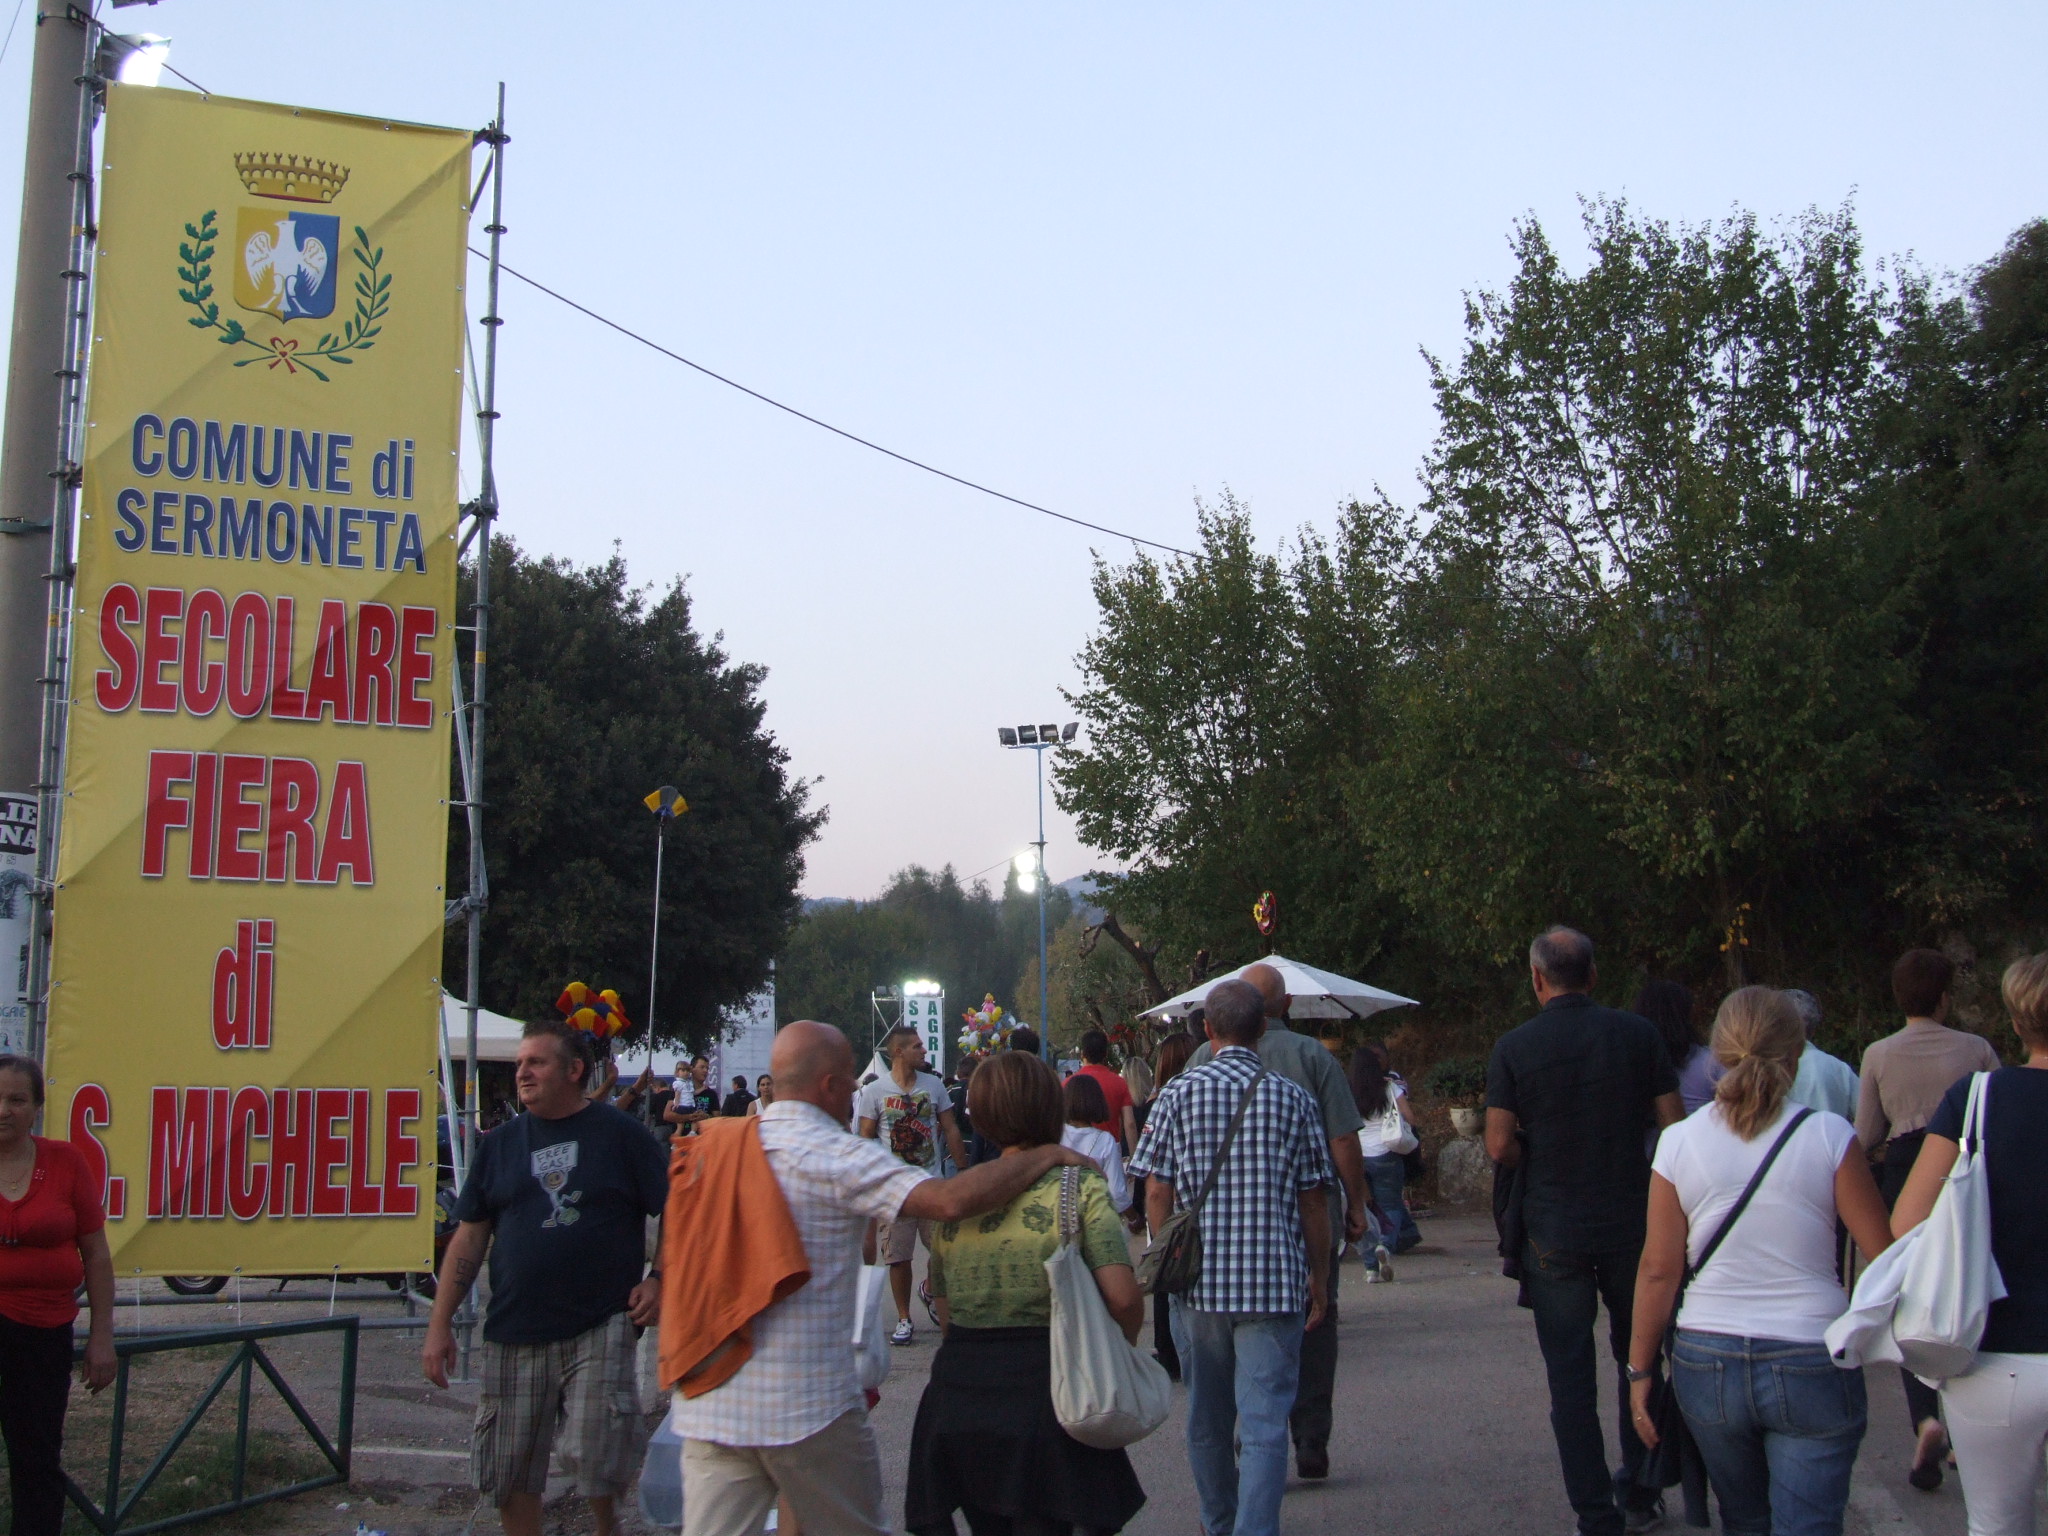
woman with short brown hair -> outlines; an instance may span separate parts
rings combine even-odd
[[[1052,1406],[1050,1350],[1051,1293],[1043,1263],[1059,1248],[1062,1171],[1056,1168],[1002,1209],[968,1221],[939,1224],[930,1239],[930,1284],[944,1336],[916,1415],[907,1479],[904,1526],[915,1536],[952,1536],[954,1512],[964,1512],[974,1536],[1069,1536],[1120,1531],[1145,1500],[1125,1451],[1085,1447],[1060,1428]],[[1008,1157],[1061,1139],[1065,1126],[1063,1089],[1050,1067],[1033,1055],[999,1051],[976,1069],[969,1090],[971,1120]],[[1111,1316],[1135,1339],[1145,1311],[1124,1236],[1102,1175],[1086,1169],[1078,1174],[1078,1245]]]

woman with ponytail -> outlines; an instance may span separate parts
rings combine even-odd
[[[1838,1115],[1804,1108],[1787,1098],[1806,1039],[1799,1015],[1783,992],[1753,985],[1729,994],[1716,1014],[1710,1048],[1725,1071],[1708,1106],[1663,1133],[1654,1158],[1646,1238],[1637,1278],[1628,1369],[1632,1422],[1647,1445],[1658,1441],[1650,1402],[1655,1365],[1676,1309],[1672,1389],[1718,1496],[1727,1536],[1840,1536],[1852,1470],[1867,1421],[1862,1374],[1836,1369],[1822,1341],[1827,1328],[1848,1306],[1834,1266],[1837,1216],[1869,1258],[1890,1244],[1888,1217],[1852,1126]]]

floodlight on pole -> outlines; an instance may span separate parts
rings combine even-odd
[[[1045,894],[1046,885],[1044,857],[1046,842],[1044,826],[1043,757],[1045,749],[1070,744],[1078,734],[1078,721],[1061,726],[1057,723],[998,728],[999,743],[1006,748],[1033,750],[1037,760],[1038,838],[1030,848],[1018,854],[1013,864],[1021,893],[1037,895],[1039,925],[1039,1034],[1041,1055],[1050,1060],[1051,1050],[1048,1002],[1048,975]]]
[[[154,87],[158,85],[168,57],[171,39],[151,33],[128,35],[105,32],[100,36],[99,63],[102,75],[121,84]]]
[[[643,802],[655,816],[657,825],[657,846],[650,960],[649,994],[646,1011],[650,1060],[653,1052],[655,1006],[658,975],[658,950],[665,835],[668,826],[689,808],[685,799],[673,786],[663,785],[643,798]]]

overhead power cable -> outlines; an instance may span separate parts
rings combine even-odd
[[[585,316],[662,355],[761,402],[871,450],[964,487],[1062,521],[1130,542],[1194,559],[1192,552],[1063,513],[965,478],[850,432],[747,386],[646,337],[503,263],[499,270]],[[482,257],[486,254],[471,247],[471,254]]]

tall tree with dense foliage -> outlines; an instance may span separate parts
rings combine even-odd
[[[558,558],[532,558],[502,537],[492,547],[492,615],[484,827],[491,896],[483,931],[483,998],[491,1008],[529,1019],[548,1018],[561,987],[572,979],[618,990],[635,1025],[646,1024],[656,827],[642,797],[662,783],[677,786],[690,806],[666,833],[656,1027],[661,1039],[703,1043],[716,1032],[722,1010],[758,991],[799,914],[803,853],[824,822],[803,781],[788,774],[788,754],[763,726],[762,667],[733,661],[695,631],[681,582],[655,598],[631,585],[620,557],[584,569]],[[457,810],[450,825],[449,890],[467,889],[466,824]],[[444,976],[461,993],[464,951],[460,924],[448,930]],[[474,570],[463,572],[463,612],[474,597]]]
[[[1205,516],[1199,558],[1097,569],[1098,629],[1080,653],[1083,746],[1056,760],[1056,792],[1087,840],[1129,866],[1101,897],[1165,944],[1169,968],[1205,948],[1234,961],[1254,944],[1242,911],[1261,887],[1280,893],[1283,947],[1480,1018],[1509,1008],[1529,933],[1561,919],[1600,936],[1610,988],[1652,971],[1715,988],[1758,978],[1822,986],[1845,1012],[1880,1001],[1884,965],[1901,944],[2038,945],[2048,903],[2048,832],[2042,827],[2048,638],[2048,227],[2029,226],[1961,292],[1949,295],[1909,268],[1872,274],[1848,213],[1675,227],[1602,201],[1585,208],[1586,260],[1573,269],[1532,220],[1515,229],[1513,279],[1469,299],[1461,352],[1430,364],[1440,426],[1413,518],[1384,500],[1347,506],[1327,542],[1308,532],[1265,554],[1232,502]]]

